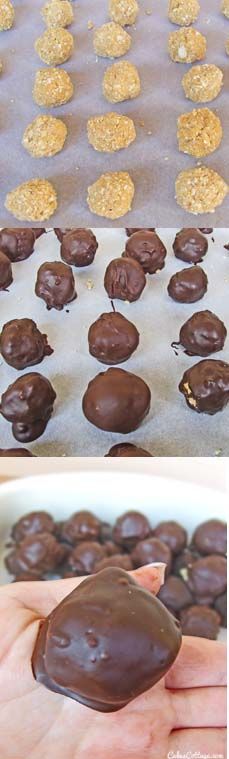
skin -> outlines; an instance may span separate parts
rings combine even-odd
[[[224,644],[204,639],[185,637],[178,658],[164,680],[135,700],[122,710],[112,714],[102,714],[91,710],[67,698],[49,691],[33,679],[30,661],[40,622],[59,602],[79,584],[82,578],[47,582],[19,583],[4,586],[0,590],[0,756],[9,759],[86,759],[141,759],[176,759],[177,752],[199,752],[222,755],[222,759],[226,757],[225,739],[226,711],[225,693],[226,657]],[[134,573],[135,579],[153,593],[157,593],[162,582],[163,564],[159,567],[144,567]]]

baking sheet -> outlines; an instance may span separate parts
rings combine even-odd
[[[105,69],[112,61],[94,56],[92,41],[93,30],[88,30],[89,19],[97,26],[108,21],[107,0],[96,3],[92,0],[74,3],[75,21],[70,29],[75,36],[75,50],[71,60],[63,65],[73,78],[75,89],[73,100],[64,106],[52,109],[40,109],[32,100],[32,90],[35,72],[43,65],[33,49],[33,42],[45,29],[39,12],[44,0],[33,3],[28,0],[14,0],[16,15],[15,26],[8,32],[1,33],[0,44],[4,70],[0,80],[1,102],[0,151],[0,223],[4,226],[12,225],[12,216],[4,208],[5,194],[20,183],[34,177],[44,177],[53,182],[58,194],[59,203],[57,211],[50,221],[53,226],[101,226],[104,220],[90,213],[86,201],[87,189],[104,171],[129,171],[135,185],[135,197],[132,209],[125,217],[124,223],[128,226],[190,226],[194,219],[197,226],[223,226],[228,222],[229,196],[215,213],[193,216],[177,206],[174,196],[175,179],[180,170],[196,165],[195,159],[178,152],[176,136],[176,118],[196,105],[185,99],[180,80],[189,66],[172,62],[167,53],[167,35],[177,28],[167,19],[167,0],[139,0],[140,11],[136,26],[129,29],[133,42],[127,58],[138,66],[142,85],[141,95],[136,99],[115,105],[107,103],[102,94],[102,80]],[[223,141],[219,149],[202,162],[216,170],[228,181],[228,155],[229,149],[228,106],[229,67],[224,45],[229,33],[229,22],[220,12],[220,0],[201,0],[201,12],[196,26],[207,38],[208,47],[205,62],[218,64],[224,72],[224,88],[219,97],[209,105],[221,118],[224,131]],[[98,154],[87,142],[86,123],[89,116],[112,110],[129,115],[135,120],[138,139],[126,150],[113,154]],[[24,129],[38,114],[47,112],[64,119],[70,132],[64,150],[54,158],[32,159],[20,144]],[[120,227],[120,220],[112,221],[106,220],[106,227]]]
[[[13,265],[14,281],[8,292],[0,293],[0,326],[10,319],[24,317],[33,318],[42,332],[47,333],[50,344],[55,352],[38,365],[19,372],[1,360],[0,371],[0,394],[21,374],[36,370],[49,378],[57,393],[54,415],[48,424],[44,435],[28,446],[37,456],[103,456],[114,443],[121,441],[134,442],[147,449],[156,456],[200,456],[229,455],[229,407],[213,416],[196,413],[189,408],[178,389],[178,385],[185,369],[202,359],[198,357],[190,357],[179,351],[177,356],[171,346],[172,341],[178,340],[180,327],[194,312],[210,308],[226,323],[229,332],[229,305],[228,296],[229,274],[229,252],[222,247],[229,241],[229,229],[214,230],[213,240],[208,236],[209,247],[203,265],[209,280],[208,292],[203,299],[194,304],[176,304],[167,294],[167,285],[172,274],[186,265],[174,257],[172,243],[177,229],[157,229],[168,250],[165,268],[157,275],[147,277],[147,284],[139,300],[131,304],[116,300],[115,308],[136,324],[140,335],[139,347],[129,360],[122,364],[123,368],[139,375],[149,384],[152,392],[151,410],[139,429],[127,435],[106,432],[98,429],[89,423],[84,416],[81,408],[82,398],[89,381],[106,367],[89,355],[87,337],[89,326],[101,313],[111,310],[110,302],[103,285],[104,272],[109,261],[120,255],[124,249],[126,238],[125,229],[113,230],[104,229],[94,229],[100,246],[92,266],[74,270],[78,297],[61,312],[54,310],[48,312],[43,301],[34,294],[34,287],[38,268],[44,261],[58,260],[60,244],[52,230],[37,240],[34,254],[27,261]],[[15,447],[16,443],[12,435],[10,424],[0,416],[0,447]],[[229,361],[229,334],[224,350],[214,354],[214,358]]]

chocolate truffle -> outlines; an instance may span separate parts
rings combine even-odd
[[[214,553],[225,555],[227,551],[227,523],[217,519],[211,519],[199,525],[195,531],[192,538],[192,542],[199,552],[206,555]]]
[[[207,252],[208,248],[208,243],[206,239],[203,235],[198,229],[192,228],[183,228],[176,236],[173,245],[173,249],[176,257],[188,263],[196,264],[202,261],[203,258]]]
[[[16,369],[20,370],[32,365],[40,363],[44,357],[52,354],[54,350],[48,345],[47,335],[41,333],[38,328],[35,322],[30,319],[24,318],[22,319],[15,319],[8,322],[4,325],[0,337],[0,351],[3,357],[8,364]]]
[[[41,236],[46,233],[46,229],[44,228],[32,228],[33,231],[35,236],[35,239],[37,239]]]
[[[193,563],[200,557],[200,553],[193,548],[187,547],[180,553],[176,556],[174,561],[172,570],[174,574],[180,577],[186,581],[188,580],[188,567],[192,567]]]
[[[32,423],[44,419],[49,419],[53,410],[53,404],[56,398],[56,394],[49,380],[38,373],[34,372],[21,376],[12,384],[8,388],[2,396],[0,410],[3,416],[12,423]]]
[[[166,521],[160,522],[154,530],[153,533],[155,537],[159,538],[162,542],[166,543],[174,554],[178,554],[186,547],[187,543],[187,532],[180,524],[175,521],[169,520],[171,521]]]
[[[216,611],[205,606],[192,605],[188,608],[183,610],[180,615],[182,631],[183,635],[203,637],[209,639],[216,640],[219,631],[220,621],[220,616]]]
[[[11,262],[17,262],[22,261],[26,259],[32,254],[34,250],[35,238],[34,232],[32,228],[26,227],[28,228],[5,228],[0,231],[0,250],[8,257]]]
[[[112,536],[115,543],[129,550],[131,550],[139,540],[144,540],[150,536],[151,532],[151,527],[147,518],[141,513],[137,511],[128,511],[117,518],[113,529]]]
[[[47,532],[32,535],[27,535],[22,542],[9,553],[5,559],[5,563],[7,568],[11,574],[16,575],[28,571],[39,575],[49,572],[54,571],[58,565],[62,562],[66,554],[66,550],[64,546],[57,542],[56,537]]]
[[[61,538],[69,543],[73,545],[81,541],[86,541],[90,540],[95,541],[99,538],[100,532],[101,522],[94,514],[89,511],[80,511],[75,513],[66,521],[62,524],[61,529]]]
[[[88,334],[89,353],[102,363],[109,364],[117,364],[126,361],[136,349],[139,343],[139,334],[137,329],[134,324],[125,318],[120,312],[113,312],[103,314],[90,326]]]
[[[21,448],[12,448],[10,449],[0,449],[0,457],[30,457],[34,455],[29,450]]]
[[[61,251],[60,249],[61,258],[68,264],[72,266],[82,267],[90,265],[93,261],[98,247],[98,243],[95,236],[91,230],[89,229],[78,228],[65,233],[61,242]]]
[[[136,260],[125,258],[116,258],[110,262],[106,270],[104,280],[104,286],[108,294],[109,298],[122,300],[132,302],[136,301],[140,296],[146,284],[146,278],[143,270],[140,264]]]
[[[189,355],[197,355],[205,357],[213,353],[223,349],[227,333],[224,323],[212,312],[207,310],[194,313],[184,324],[180,331],[180,344],[185,348],[185,352]]]
[[[11,264],[9,259],[1,249],[0,251],[0,291],[8,289],[8,287],[12,284],[13,280],[12,269]]]
[[[213,598],[224,593],[227,583],[227,564],[226,559],[222,556],[217,554],[214,554],[198,559],[188,571],[188,578],[190,589],[196,596],[203,597],[210,596]]]
[[[37,273],[37,279],[35,287],[35,292],[37,296],[43,299],[46,303],[48,311],[53,308],[58,310],[62,310],[64,306],[74,300],[77,296],[75,288],[75,283],[71,267],[61,262],[47,262],[42,264]]]
[[[164,585],[159,590],[158,597],[165,605],[171,612],[176,613],[193,603],[193,597],[191,592],[187,584],[180,578],[176,576],[171,574],[165,581]]]
[[[90,381],[83,398],[83,410],[86,417],[89,421],[97,427],[104,430],[125,434],[133,431],[137,429],[149,411],[150,407],[151,394],[148,386],[140,377],[124,370],[115,367],[97,375],[94,379]]]
[[[208,279],[206,274],[200,266],[196,265],[182,270],[176,273],[172,276],[168,285],[168,295],[174,300],[183,303],[192,303],[201,299],[207,291],[208,285]]]
[[[102,559],[96,563],[94,570],[96,572],[100,571],[109,567],[118,567],[127,571],[133,570],[133,563],[130,556],[127,554],[121,554],[116,553]]]
[[[142,588],[123,570],[116,568],[108,568],[91,577],[87,578],[68,596],[58,606],[41,625],[32,658],[32,665],[35,679],[48,688],[76,700],[97,711],[110,712],[120,709],[143,692],[151,687],[165,675],[177,656],[181,643],[180,625],[167,611],[158,599]]]
[[[145,273],[153,274],[164,268],[167,251],[164,245],[158,236],[154,231],[145,230],[141,230],[136,232],[127,240],[123,256],[129,258],[136,260],[142,267]]]
[[[198,228],[200,229],[198,230],[204,234],[211,234],[213,232],[213,228]]]
[[[229,364],[219,360],[207,359],[197,363],[185,372],[179,386],[179,390],[185,397],[187,404],[196,411],[206,413],[212,415],[223,409],[227,404],[229,400]]]
[[[109,451],[106,455],[106,457],[153,457],[149,452],[142,448],[130,443],[119,443],[111,447]]]
[[[154,228],[126,228],[126,235],[129,237],[136,232],[141,231],[145,231],[145,230],[149,231],[153,231],[156,229]]]
[[[224,591],[226,592],[216,598],[214,603],[214,607],[219,614],[220,616],[221,623],[223,627],[227,627],[227,591]]]
[[[64,235],[68,233],[69,232],[74,231],[70,228],[54,228],[54,231],[56,236],[60,242],[62,242]]]
[[[48,421],[50,417],[44,419],[40,419],[35,422],[27,423],[17,422],[13,423],[12,428],[12,432],[16,440],[21,443],[26,444],[35,440],[41,436],[44,432],[46,428]]]
[[[90,574],[94,572],[96,564],[100,561],[106,557],[106,548],[99,543],[95,541],[87,541],[85,540],[78,544],[73,550],[70,554],[67,561],[67,568],[76,575],[81,575]]]
[[[16,543],[19,543],[28,535],[43,533],[54,533],[55,529],[55,525],[54,521],[52,517],[48,512],[42,511],[35,511],[27,514],[19,519],[13,526],[11,532],[11,536]]]
[[[159,562],[164,562],[167,566],[166,571],[166,575],[170,574],[172,561],[172,556],[170,548],[167,545],[157,538],[152,537],[147,540],[139,541],[133,550],[131,554],[132,559],[135,567],[146,565],[150,563]]]

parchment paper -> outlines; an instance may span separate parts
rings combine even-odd
[[[171,248],[176,229],[159,229],[158,233],[164,241],[168,251],[165,268],[157,275],[147,277],[147,284],[139,300],[131,304],[116,300],[115,308],[136,324],[140,335],[139,347],[129,360],[120,366],[140,376],[150,385],[152,393],[151,410],[142,425],[134,433],[126,435],[114,434],[99,430],[88,422],[84,416],[81,408],[82,398],[90,379],[107,368],[91,356],[88,350],[87,335],[90,324],[102,313],[111,310],[111,305],[103,286],[105,268],[111,259],[120,255],[124,248],[126,238],[124,230],[95,229],[99,246],[94,262],[90,267],[75,270],[76,288],[79,297],[61,312],[54,310],[48,312],[43,301],[34,295],[34,287],[37,270],[43,261],[59,259],[59,244],[53,232],[49,232],[37,241],[34,254],[27,261],[13,265],[14,282],[8,292],[0,293],[0,327],[11,318],[29,317],[34,319],[41,331],[47,334],[54,353],[33,368],[26,368],[25,373],[37,370],[49,378],[58,394],[54,413],[43,436],[28,446],[38,456],[103,456],[114,443],[130,440],[144,447],[156,456],[200,456],[229,455],[229,407],[211,417],[191,410],[178,390],[178,385],[185,369],[202,359],[198,357],[189,357],[180,350],[177,356],[171,346],[172,341],[178,340],[180,327],[194,312],[208,308],[215,312],[225,323],[229,331],[229,306],[228,295],[229,273],[229,253],[222,247],[228,241],[228,229],[214,230],[214,243],[208,235],[209,247],[203,265],[209,280],[208,292],[203,299],[194,304],[176,304],[167,294],[167,285],[172,274],[186,265],[175,257]],[[0,394],[22,373],[8,366],[2,358],[0,368]],[[18,445],[12,436],[11,425],[0,416],[0,447],[14,447]],[[229,362],[229,334],[224,350],[212,356]],[[88,279],[94,286],[88,290]]]
[[[58,194],[58,209],[50,223],[54,226],[101,226],[104,220],[90,213],[86,202],[87,188],[105,171],[128,170],[135,184],[135,198],[131,212],[122,220],[104,222],[108,227],[133,226],[189,226],[194,223],[198,226],[226,226],[229,207],[229,196],[215,213],[196,217],[178,208],[174,196],[175,179],[180,170],[196,165],[195,159],[178,152],[176,136],[177,117],[184,112],[196,106],[184,96],[180,80],[189,66],[171,62],[167,52],[168,33],[178,28],[167,19],[167,0],[139,0],[140,12],[136,25],[129,28],[133,43],[127,58],[138,66],[143,90],[138,98],[115,105],[108,103],[102,96],[102,79],[105,68],[113,62],[108,59],[96,58],[92,43],[93,30],[88,30],[89,19],[96,26],[108,21],[107,0],[85,0],[74,4],[75,22],[70,29],[75,34],[75,50],[71,60],[63,65],[73,78],[75,89],[73,100],[64,106],[52,109],[40,109],[32,100],[32,90],[35,72],[43,65],[33,49],[34,41],[45,29],[39,12],[44,1],[14,0],[16,19],[14,28],[0,36],[0,54],[5,68],[0,80],[1,104],[0,147],[0,223],[4,226],[12,226],[13,218],[4,208],[5,194],[20,183],[34,177],[44,177],[53,182]],[[219,97],[209,105],[221,118],[224,131],[223,141],[219,149],[202,162],[216,170],[228,181],[228,160],[229,142],[228,119],[228,59],[225,52],[225,43],[229,33],[229,23],[219,10],[220,0],[201,0],[201,12],[196,26],[207,38],[207,56],[204,62],[218,64],[224,71],[224,88]],[[138,138],[128,149],[112,155],[96,153],[88,143],[86,133],[86,123],[89,116],[111,110],[129,115],[135,120]],[[54,158],[32,159],[21,144],[24,128],[41,112],[63,117],[70,131],[64,150]]]

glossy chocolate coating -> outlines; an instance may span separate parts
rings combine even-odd
[[[220,616],[214,609],[210,609],[206,606],[193,605],[182,611],[180,617],[182,629],[182,635],[195,636],[216,640],[219,631],[220,621]]]
[[[28,258],[33,253],[34,249],[35,240],[35,236],[34,232],[32,228],[27,227],[25,228],[5,228],[0,231],[0,250],[6,254],[6,255],[12,263],[22,261]]]
[[[134,324],[128,320],[120,313],[114,311],[102,314],[90,327],[88,333],[89,353],[102,363],[111,365],[126,361],[136,349],[139,343],[139,334]]]
[[[16,440],[21,443],[26,444],[35,440],[41,436],[45,432],[50,416],[45,419],[40,419],[35,422],[29,423],[25,423],[17,422],[13,423],[12,428],[12,432]]]
[[[179,385],[179,390],[185,397],[187,404],[196,411],[206,413],[212,415],[223,409],[229,401],[229,364],[219,360],[210,359],[206,359],[199,362],[186,370]]]
[[[180,524],[172,520],[164,521],[159,523],[153,532],[154,536],[158,538],[169,546],[173,554],[177,554],[181,552],[186,547],[187,543],[187,533],[185,529]]]
[[[227,551],[227,523],[217,519],[211,519],[199,525],[194,532],[192,542],[199,552],[206,555],[214,553],[225,555]]]
[[[71,268],[59,260],[58,262],[48,262],[42,264],[37,273],[37,279],[35,287],[35,292],[37,296],[43,299],[46,303],[48,311],[53,308],[58,310],[62,310],[64,306],[72,301],[77,297],[74,278]]]
[[[133,570],[133,563],[130,556],[127,554],[116,553],[106,557],[96,563],[94,571],[96,572],[100,571],[109,567],[118,567],[127,571]]]
[[[97,375],[89,384],[83,398],[83,410],[86,417],[89,421],[97,427],[108,431],[126,434],[137,429],[149,411],[150,407],[151,394],[148,386],[140,377],[124,370],[115,367]]]
[[[217,554],[214,554],[198,559],[188,571],[188,578],[191,591],[197,596],[203,597],[210,596],[213,598],[224,593],[227,583],[227,564],[226,559],[222,556]]]
[[[153,457],[149,452],[142,448],[130,443],[119,443],[111,447],[109,451],[105,456],[108,457]]]
[[[193,597],[191,592],[187,584],[180,578],[176,576],[171,574],[165,581],[164,585],[159,590],[158,597],[165,605],[171,612],[175,613],[188,606],[193,603]]]
[[[200,229],[198,230],[204,234],[212,234],[213,230],[213,228],[198,228]]]
[[[56,236],[60,242],[62,242],[64,235],[68,233],[69,232],[73,231],[72,228],[54,228],[54,231]]]
[[[111,261],[106,270],[104,280],[104,286],[110,299],[118,299],[131,302],[136,301],[140,296],[146,284],[146,278],[143,270],[140,264],[135,260],[121,257]]]
[[[5,559],[6,566],[10,573],[14,575],[19,575],[20,573],[29,571],[40,575],[55,570],[58,565],[64,560],[66,554],[66,550],[64,546],[57,542],[55,536],[47,532],[34,535],[32,534],[26,536],[19,545],[12,550]]]
[[[208,243],[206,239],[203,235],[198,229],[194,228],[185,228],[180,230],[177,234],[174,241],[173,246],[174,253],[176,257],[188,263],[196,264],[202,261],[203,258],[207,252],[208,248]]]
[[[166,575],[170,574],[172,562],[172,554],[170,549],[167,545],[157,538],[152,537],[147,540],[139,541],[133,550],[131,554],[132,559],[135,567],[146,565],[150,563],[159,562],[164,562],[167,566],[166,571]]]
[[[94,234],[90,229],[78,228],[65,233],[62,239],[60,254],[63,261],[72,266],[83,267],[90,265],[93,261],[98,247],[98,243]]]
[[[141,230],[136,232],[127,240],[123,256],[129,258],[136,260],[142,267],[145,273],[153,274],[164,268],[165,263],[165,259],[167,252],[165,246],[156,233],[148,230]]]
[[[16,369],[21,370],[29,366],[37,364],[41,362],[45,356],[51,355],[53,352],[52,348],[48,345],[47,335],[40,332],[35,322],[30,319],[25,318],[21,319],[15,319],[8,322],[4,325],[0,337],[0,351],[3,357],[8,364]]]
[[[168,613],[158,599],[136,584],[135,580],[122,570],[117,568],[109,568],[84,581],[68,596],[59,605],[41,625],[32,659],[33,672],[36,680],[50,689],[70,697],[98,711],[109,712],[119,710],[141,693],[150,688],[165,675],[177,656],[181,643],[180,624]]]
[[[28,457],[35,456],[29,450],[22,448],[11,448],[9,449],[0,449],[0,457]]]
[[[96,564],[107,556],[106,552],[106,548],[99,543],[95,541],[83,541],[76,546],[70,554],[67,561],[67,566],[70,570],[76,574],[81,575],[90,574],[94,572]]]
[[[81,541],[89,541],[87,540],[97,541],[100,534],[101,522],[92,512],[88,511],[80,511],[75,513],[67,520],[62,524],[60,533],[62,539],[73,545]]]
[[[13,281],[13,277],[11,263],[9,259],[1,249],[0,252],[0,291],[5,290],[11,285]]]
[[[37,372],[26,374],[21,376],[12,384],[8,388],[2,396],[0,410],[3,416],[11,423],[32,424],[40,420],[48,420],[52,413],[56,394],[49,380]]]
[[[126,228],[125,231],[126,231],[126,235],[129,237],[136,232],[141,231],[153,231],[156,229],[154,228]]]
[[[185,349],[188,355],[197,355],[205,357],[213,353],[223,349],[227,333],[224,323],[212,312],[207,310],[194,313],[182,326],[180,332],[180,343]]]
[[[128,511],[118,517],[113,528],[112,537],[115,543],[124,548],[130,550],[135,546],[138,541],[147,539],[151,533],[151,527],[147,518],[141,513],[137,511]]]
[[[172,276],[168,285],[168,294],[175,301],[183,303],[192,303],[201,299],[207,291],[208,283],[208,279],[206,274],[200,266],[192,266],[192,267],[184,269],[176,273]]]
[[[199,552],[192,547],[187,547],[176,556],[173,563],[172,572],[186,581],[187,581],[188,577],[188,568],[193,566],[193,564],[200,556]]]
[[[27,535],[43,533],[54,533],[55,529],[55,525],[54,521],[52,517],[48,512],[42,511],[35,511],[27,514],[19,519],[14,525],[11,532],[11,536],[16,543],[20,543]]]
[[[224,591],[226,592],[219,596],[215,599],[214,606],[215,610],[219,613],[221,621],[222,626],[226,628],[227,626],[227,591]]]
[[[46,234],[46,228],[32,228],[34,235],[35,235],[35,239],[37,239],[44,234]]]

